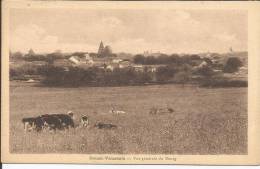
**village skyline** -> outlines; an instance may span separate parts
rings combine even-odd
[[[132,56],[140,54],[146,56],[155,56],[163,54],[169,55],[176,54],[181,55],[179,56],[190,54],[196,54],[198,55],[203,54],[208,55],[206,54],[211,54],[215,53],[220,54],[234,53],[249,52],[246,50],[240,50],[235,49],[231,46],[232,47],[227,47],[226,51],[220,52],[216,52],[208,50],[209,51],[204,51],[196,53],[190,53],[184,52],[176,53],[178,52],[167,53],[159,51],[147,50],[143,50],[143,52],[137,53],[131,53],[122,51],[120,52],[114,52],[113,48],[112,46],[108,44],[109,45],[104,46],[104,48],[109,48],[111,54],[115,54],[112,56],[116,56],[117,54],[130,55]],[[35,54],[39,54],[44,55],[52,53],[69,54],[77,53],[96,54],[98,55],[100,48],[101,43],[102,45],[104,44],[102,39],[97,47],[96,51],[84,51],[86,50],[78,51],[73,51],[65,52],[59,49],[54,50],[49,52],[35,52],[33,48],[28,49],[28,51],[20,52],[22,51],[14,51],[10,50],[10,53],[20,53],[23,55],[30,54],[28,55]]]
[[[146,51],[158,52],[170,54],[171,53],[203,53],[208,52],[224,53],[228,51],[230,47],[237,51],[247,51],[247,14],[245,11],[211,10],[213,11],[198,10],[108,10],[57,9],[10,9],[10,50],[13,52],[19,51],[25,53],[31,48],[37,53],[50,53],[59,50],[65,53],[81,51],[88,52],[97,52],[99,44],[101,40],[112,47],[114,53],[118,53],[122,52],[136,54]]]

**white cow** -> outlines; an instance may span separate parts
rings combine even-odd
[[[109,111],[109,113],[114,114],[125,114],[127,112],[123,111],[113,109]]]

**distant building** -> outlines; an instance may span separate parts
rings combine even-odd
[[[150,51],[152,52],[146,51],[145,50],[143,54],[145,57],[150,56],[158,57],[162,55],[162,53],[160,51],[156,52],[154,52]]]
[[[143,65],[135,65],[131,66],[133,67],[135,71],[139,72],[143,72],[144,70],[144,69]]]
[[[106,64],[106,69],[113,71],[115,68],[119,68],[119,64],[117,63],[111,63],[107,65]]]
[[[155,72],[159,69],[158,68],[166,66],[164,65],[145,65],[145,68],[147,72]]]
[[[70,63],[71,62],[74,66],[78,65],[93,64],[94,63],[93,59],[86,54],[84,58],[83,58],[76,56],[72,56],[68,59]]]
[[[77,65],[80,64],[80,60],[78,56],[71,56],[69,59],[70,63],[71,61],[72,63]]]
[[[90,54],[85,54],[85,60],[86,64],[93,65],[94,63],[93,58],[88,55]]]
[[[206,58],[210,58],[211,57],[211,53],[208,51],[205,56]]]
[[[102,41],[101,40],[99,47],[97,55],[99,57],[103,57],[104,50],[104,46]]]
[[[72,62],[67,59],[56,59],[55,61],[54,59],[53,65],[57,67],[64,67],[64,68],[72,66]]]
[[[97,55],[97,57],[101,57],[102,58],[107,57],[111,57],[113,53],[112,52],[112,48],[109,46],[108,45],[104,47],[104,45],[102,41],[101,40],[99,47]]]
[[[201,64],[197,67],[200,68],[208,66],[208,63],[206,61],[205,61],[201,62]]]
[[[31,62],[33,65],[42,66],[47,64],[47,62],[45,61],[33,61]]]
[[[119,62],[119,68],[123,68],[130,67],[131,66],[131,62],[127,60],[122,60],[124,61]]]
[[[121,59],[114,59],[113,58],[112,63],[119,63],[123,60]]]

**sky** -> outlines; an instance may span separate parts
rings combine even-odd
[[[46,9],[10,9],[10,48],[12,52],[18,51],[27,52],[31,48],[36,52],[40,53],[51,52],[58,50],[65,52],[73,52],[77,51],[92,52],[97,52],[101,39],[105,45],[110,45],[114,53],[124,52],[136,54],[141,53],[145,51],[167,53],[167,54],[176,53],[188,53],[217,52],[222,53],[227,52],[230,47],[235,51],[247,51],[247,12],[239,10],[172,10],[166,9],[162,10],[150,9],[109,9],[105,10],[97,9],[52,9],[54,8]]]

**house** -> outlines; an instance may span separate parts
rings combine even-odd
[[[198,66],[204,61],[201,59],[197,59],[195,60],[191,60],[191,65],[194,66]]]
[[[145,65],[145,68],[147,72],[156,72],[159,67],[162,67],[166,65]]]
[[[243,75],[247,75],[248,73],[248,68],[244,66],[243,66],[239,68],[238,73],[239,74]]]
[[[106,64],[105,68],[112,71],[116,68],[119,68],[119,64],[117,63],[108,63],[110,64]]]
[[[78,65],[86,64],[93,65],[94,63],[93,58],[88,55],[90,54],[85,54],[85,57],[82,58],[77,56],[71,56],[68,60],[73,64],[75,65],[73,66]]]
[[[205,61],[201,62],[201,64],[197,67],[200,68],[201,68],[209,65],[208,64],[206,61]]]
[[[144,70],[144,69],[143,65],[132,65],[132,67],[133,67],[135,71],[139,72],[143,72]]]
[[[158,57],[162,55],[162,53],[160,51],[156,52],[149,51],[151,52],[147,51],[144,51],[143,55],[146,56],[144,57],[151,56]]]
[[[71,56],[68,60],[72,63],[76,65],[80,64],[80,60],[78,56]]]
[[[33,65],[42,66],[47,64],[47,62],[45,61],[31,61],[31,62]]]
[[[67,59],[56,59],[55,61],[54,59],[53,65],[57,67],[65,67],[63,68],[68,67],[69,67],[73,65],[72,62],[71,62]]]
[[[124,60],[120,62],[119,63],[119,68],[123,68],[130,67],[131,66],[131,62],[128,60]]]
[[[115,63],[119,63],[124,60],[121,59],[113,59],[112,62]]]
[[[94,63],[94,62],[93,58],[88,55],[90,54],[85,54],[85,60],[86,64],[93,65]]]
[[[111,65],[107,65],[106,68],[107,69],[113,71],[114,69],[115,68]]]

